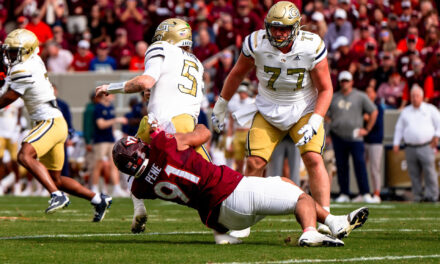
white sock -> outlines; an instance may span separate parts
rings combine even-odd
[[[91,203],[97,205],[95,204],[100,204],[102,200],[100,194],[98,193],[97,192],[93,198],[92,197]]]
[[[51,195],[62,196],[63,196],[63,193],[62,192],[58,190],[59,191],[52,192]]]
[[[333,221],[335,218],[335,216],[331,214],[329,214],[326,218],[324,223],[326,224],[324,225],[330,226],[330,225]]]

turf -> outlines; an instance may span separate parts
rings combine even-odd
[[[49,198],[0,196],[0,263],[194,263],[253,263],[257,262],[284,263],[334,263],[338,262],[357,263],[440,263],[440,204],[384,203],[377,205],[370,205],[370,218],[363,227],[354,231],[348,238],[344,239],[345,247],[335,248],[302,248],[295,245],[301,231],[293,216],[268,217],[253,227],[250,237],[244,239],[244,243],[240,245],[215,245],[210,231],[202,225],[196,212],[192,209],[162,201],[147,201],[147,208],[149,216],[146,233],[132,236],[130,229],[132,214],[132,204],[130,199],[115,199],[110,211],[102,223],[92,223],[93,208],[87,201],[71,197],[72,204],[67,208],[52,215],[43,214]],[[332,204],[333,214],[344,214],[360,206],[360,204]]]

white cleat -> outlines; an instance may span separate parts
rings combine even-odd
[[[344,216],[335,216],[335,219],[329,225],[331,232],[332,230],[332,235],[340,239],[348,236],[351,232],[353,230],[362,226],[366,221],[368,217],[369,213],[369,209],[366,207],[362,207],[355,210],[349,214]]]
[[[237,238],[232,236],[225,233],[220,233],[214,230],[213,233],[216,244],[226,245],[227,244],[241,244],[242,242],[241,240]]]
[[[249,226],[248,228],[240,230],[234,230],[229,233],[230,236],[232,236],[236,238],[245,238],[249,236],[250,235],[250,231],[251,229]]]
[[[304,247],[316,247],[320,246],[329,247],[335,247],[344,246],[344,242],[334,237],[326,235],[324,235],[316,231],[308,231],[303,233],[300,237],[298,241],[298,245]]]
[[[332,235],[332,233],[330,229],[327,225],[319,223],[318,224],[317,231],[322,234],[327,235]]]

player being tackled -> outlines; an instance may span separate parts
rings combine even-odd
[[[367,219],[369,209],[364,207],[344,216],[334,216],[315,203],[312,197],[305,193],[290,180],[279,177],[247,177],[225,166],[216,166],[206,161],[202,156],[195,152],[193,148],[202,144],[210,138],[211,132],[203,125],[197,125],[194,132],[170,134],[163,131],[156,134],[149,145],[134,137],[124,137],[115,144],[113,151],[113,159],[118,169],[127,174],[135,176],[130,183],[132,194],[138,199],[161,199],[188,206],[197,210],[203,223],[214,230],[214,239],[217,244],[236,244],[242,241],[227,234],[228,230],[239,230],[252,226],[262,219],[267,215],[285,215],[294,213],[298,222],[304,231],[298,241],[299,246],[343,246],[344,242],[337,238],[346,236],[355,228],[362,226]],[[146,210],[142,201],[137,208],[135,202],[135,215],[132,226],[132,232],[141,232],[145,229],[146,217]],[[332,236],[324,235],[316,231],[316,221],[327,224],[332,231]]]

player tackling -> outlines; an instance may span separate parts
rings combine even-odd
[[[211,135],[209,130],[204,125],[197,125],[194,131],[186,134],[181,133],[169,134],[163,131],[156,134],[149,145],[134,137],[125,137],[118,141],[113,148],[113,159],[118,169],[127,174],[135,176],[131,186],[132,194],[140,199],[161,199],[188,206],[197,210],[203,223],[214,230],[214,239],[217,244],[236,244],[242,241],[225,233],[231,229],[243,229],[255,224],[267,215],[285,215],[294,213],[303,230],[302,234],[298,241],[299,246],[343,246],[344,244],[340,239],[346,236],[354,229],[363,225],[367,219],[369,212],[368,208],[362,207],[345,216],[335,216],[330,214],[320,206],[315,204],[314,200],[291,181],[280,177],[263,178],[259,177],[247,177],[225,166],[217,166],[207,161],[193,149],[207,141]],[[324,235],[316,231],[316,221],[328,224],[333,236]],[[144,227],[133,232],[142,232]]]

